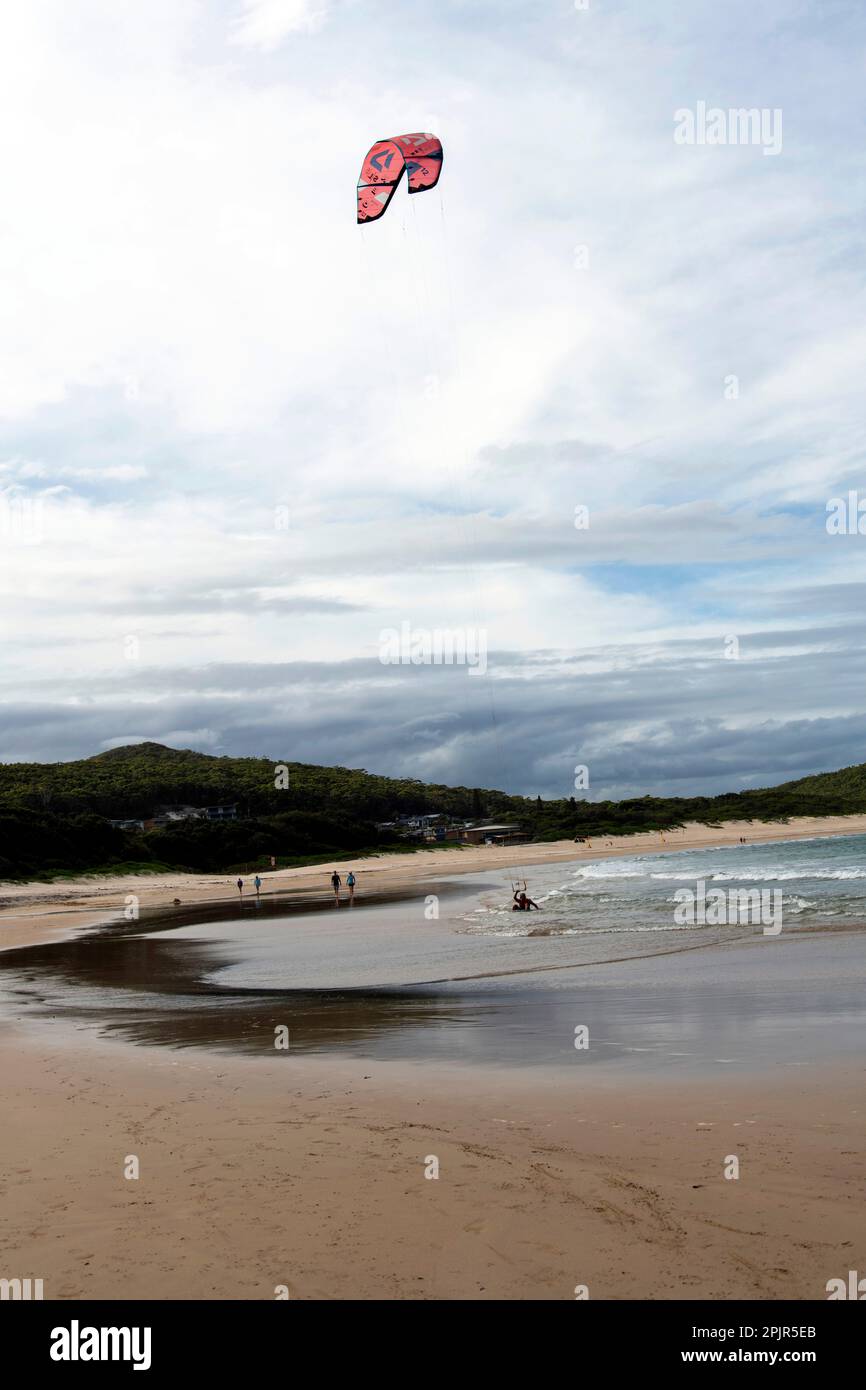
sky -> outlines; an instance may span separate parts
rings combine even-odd
[[[548,797],[571,796],[581,766],[581,796],[688,795],[760,786],[866,760],[866,536],[857,531],[864,439],[864,200],[862,96],[866,74],[866,10],[849,0],[676,0],[436,0],[31,0],[0,12],[0,761],[64,761],[143,739],[210,752],[304,761]],[[446,151],[439,188],[408,199],[404,183],[381,222],[356,226],[354,186],[373,140],[416,129],[437,133]],[[483,646],[483,664],[383,663],[383,634],[394,631]],[[748,139],[728,111],[764,112]]]

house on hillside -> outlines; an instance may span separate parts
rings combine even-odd
[[[424,832],[424,841],[436,843],[458,841],[460,837],[461,832],[458,826],[445,824],[435,824],[427,827]]]
[[[520,826],[491,824],[492,825],[478,825],[464,828],[460,833],[460,838],[463,843],[472,844],[486,844],[507,845],[521,843],[529,839],[528,833],[522,830]]]
[[[192,819],[203,819],[205,815],[204,808],[187,805],[170,805],[157,807],[153,815],[146,824],[146,828],[162,828],[180,822]]]
[[[430,826],[444,819],[442,813],[434,813],[430,814],[419,814],[405,818],[405,824],[407,829],[411,830],[425,832]]]
[[[208,806],[176,805],[161,806],[156,809],[153,815],[140,823],[140,827],[147,830],[163,828],[190,820],[215,821],[237,820],[237,803]]]
[[[379,832],[392,832],[405,838],[420,839],[430,843],[446,841],[457,841],[461,834],[460,824],[453,821],[451,817],[445,813],[427,813],[408,816],[399,816],[391,821],[375,823]]]

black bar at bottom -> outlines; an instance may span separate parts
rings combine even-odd
[[[575,1375],[601,1363],[605,1370],[666,1371],[675,1366],[804,1365],[825,1373],[861,1364],[865,1320],[859,1309],[847,1309],[834,1302],[649,1302],[499,1303],[474,1301],[296,1302],[0,1302],[0,1325],[5,1359],[21,1373],[95,1377],[102,1371],[154,1376],[190,1371],[259,1377],[280,1368],[286,1377],[309,1376],[311,1358],[332,1378],[343,1364],[355,1376],[382,1373],[387,1377],[430,1377],[439,1365],[449,1373],[479,1364],[515,1372],[514,1356],[532,1356],[541,1366],[553,1358],[574,1360]],[[405,1335],[414,1338],[407,1356],[400,1345]],[[459,1343],[442,1342],[443,1333],[460,1337]],[[436,1337],[427,1348],[417,1337]]]

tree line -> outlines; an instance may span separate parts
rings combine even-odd
[[[212,873],[267,867],[272,856],[281,865],[409,847],[394,831],[378,830],[375,824],[408,815],[440,813],[465,820],[493,819],[518,824],[534,839],[542,841],[669,830],[692,820],[712,824],[728,820],[782,821],[797,815],[850,814],[866,811],[866,764],[821,774],[778,786],[710,797],[666,798],[647,796],[616,801],[592,801],[571,797],[551,800],[514,796],[492,789],[453,787],[374,775],[361,770],[252,758],[221,757],[141,743],[65,764],[0,764],[0,878],[20,878],[103,869],[180,869]],[[236,803],[238,819],[221,822],[186,820],[140,833],[111,826],[110,819],[148,819],[160,805],[183,804],[198,806]],[[276,769],[286,767],[289,786],[276,786]]]

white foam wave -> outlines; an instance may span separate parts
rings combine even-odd
[[[749,869],[736,873],[717,873],[713,875],[713,881],[727,881],[733,879],[760,881],[821,880],[832,880],[841,881],[866,879],[866,868],[851,867],[829,870],[802,868],[786,870],[770,869],[764,871]]]
[[[605,864],[583,866],[575,872],[574,877],[578,879],[604,879],[627,878],[638,878],[647,876],[645,870],[638,870]]]

